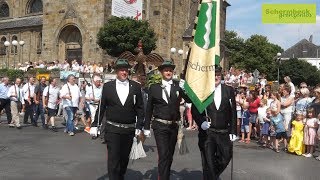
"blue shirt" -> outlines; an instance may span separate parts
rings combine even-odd
[[[278,115],[274,116],[271,117],[271,122],[274,127],[275,127],[276,133],[286,132],[285,131],[283,119],[283,116],[279,113]]]
[[[241,120],[242,119],[241,125],[246,125],[244,126],[249,125],[249,119],[251,116],[248,110],[246,110],[242,112]]]
[[[0,86],[0,99],[8,99],[7,93],[8,94],[9,87],[7,84],[7,86],[3,83],[1,83]]]

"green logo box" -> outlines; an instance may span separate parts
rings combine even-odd
[[[263,4],[262,7],[262,23],[267,24],[303,24],[301,23],[310,24],[315,24],[316,22],[316,4]]]

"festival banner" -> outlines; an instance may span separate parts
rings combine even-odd
[[[143,0],[112,0],[112,14],[113,16],[122,17],[131,17],[137,20],[142,20],[142,18]]]
[[[186,82],[184,86],[187,94],[201,114],[209,104],[213,102],[213,94],[215,86],[215,64],[219,64],[220,60],[220,49],[219,45],[220,41],[220,0],[202,0],[200,2],[198,14],[195,27],[193,34],[194,38],[191,46],[191,50],[190,54],[188,58],[186,73]]]

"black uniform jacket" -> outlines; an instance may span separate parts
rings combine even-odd
[[[211,119],[211,126],[210,128],[218,130],[227,130],[231,134],[236,134],[237,122],[237,117],[236,106],[234,89],[230,86],[225,85],[221,83],[221,103],[219,109],[216,108],[214,101],[207,107],[207,113],[208,115]],[[198,110],[197,110],[195,106],[192,106],[192,115],[198,126],[200,131],[204,131],[200,128],[202,123],[206,120],[205,117],[206,116],[205,112],[204,112],[200,114]]]
[[[162,92],[163,88],[161,83],[154,84],[150,86],[148,94],[148,99],[147,103],[145,120],[144,129],[149,130],[150,128],[150,124],[152,117],[170,121],[179,121],[180,119],[180,108],[179,110],[181,98],[185,98],[185,94],[179,86],[179,82],[174,80],[173,79],[173,84],[171,85],[170,96],[170,101],[167,103],[163,98]]]
[[[108,121],[124,124],[131,124],[136,123],[136,129],[142,129],[143,125],[144,115],[144,109],[142,96],[141,92],[141,88],[140,84],[134,81],[129,80],[129,92],[128,96],[124,105],[123,106],[121,102],[116,90],[116,80],[112,80],[114,81],[107,82],[103,87],[101,103],[101,112],[102,118],[105,114],[107,122]],[[134,128],[124,128],[116,127],[105,122],[106,130],[108,132],[121,133],[125,134],[134,132]]]

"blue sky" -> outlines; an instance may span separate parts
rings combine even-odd
[[[309,39],[310,35],[313,35],[313,41],[316,45],[320,45],[320,0],[227,0],[227,2],[232,5],[227,9],[227,29],[236,31],[238,35],[245,39],[249,38],[251,35],[256,34],[267,36],[270,42],[274,43],[279,45],[285,50],[304,38]],[[317,24],[262,24],[261,17],[261,9],[263,3],[305,3],[303,4],[312,3],[317,3]]]

